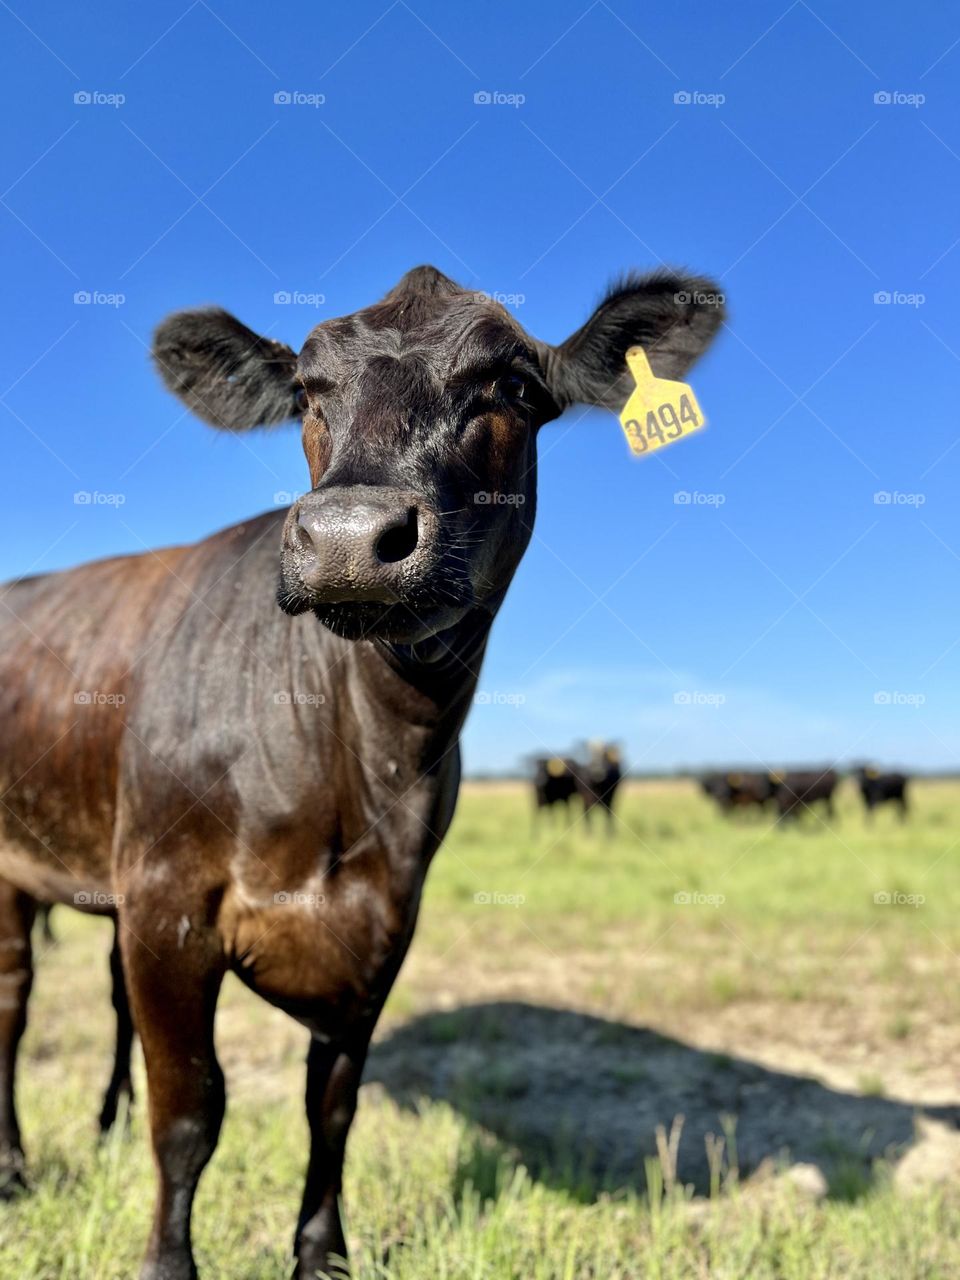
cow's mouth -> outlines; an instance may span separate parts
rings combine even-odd
[[[392,601],[374,601],[362,599],[322,600],[311,593],[296,576],[282,571],[278,592],[278,602],[284,611],[295,615],[311,610],[319,622],[336,635],[347,640],[377,639],[399,644],[409,644],[446,630],[457,623],[474,603],[473,591],[465,574],[438,571],[416,589]]]

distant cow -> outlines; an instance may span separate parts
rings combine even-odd
[[[778,821],[797,814],[803,808],[810,808],[813,803],[822,801],[829,818],[835,817],[833,796],[839,781],[838,774],[832,768],[823,770],[789,771],[769,774],[773,787],[773,796],[778,810]]]
[[[853,775],[859,785],[868,818],[872,816],[872,812],[878,805],[888,802],[895,802],[898,806],[901,822],[906,818],[908,809],[906,792],[908,776],[900,772],[882,772],[870,767],[863,766],[853,770]]]
[[[700,780],[703,792],[715,800],[722,812],[728,813],[737,808],[748,808],[754,805],[763,808],[774,796],[776,786],[769,773],[761,772],[732,771],[709,773]]]
[[[606,811],[608,834],[612,834],[614,823],[613,807],[615,796],[623,775],[619,750],[613,744],[595,743],[590,746],[587,762],[576,767],[576,787],[584,806],[585,819],[589,827],[591,811],[599,805]]]
[[[573,762],[565,758],[556,756],[535,759],[534,767],[535,816],[539,816],[540,812],[559,804],[567,811],[570,799],[577,794],[577,783]]]

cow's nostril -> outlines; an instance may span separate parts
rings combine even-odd
[[[305,552],[315,552],[315,543],[312,533],[299,520],[294,526],[292,533],[299,550]]]
[[[417,509],[411,506],[403,519],[395,523],[381,533],[376,544],[376,555],[379,562],[385,564],[396,563],[409,557],[417,547],[419,536]]]

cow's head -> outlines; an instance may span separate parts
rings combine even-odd
[[[482,294],[464,290],[434,268],[414,268],[378,303],[353,315],[320,323],[309,335],[299,355],[282,343],[259,337],[221,309],[190,311],[170,316],[156,332],[154,355],[164,381],[199,417],[222,429],[238,431],[300,418],[312,489],[291,507],[284,527],[279,602],[291,614],[312,609],[324,624],[343,636],[375,635],[402,643],[449,629],[473,608],[496,610],[529,540],[535,511],[536,441],[538,429],[576,401],[620,411],[633,387],[623,358],[630,345],[643,345],[658,376],[680,378],[710,342],[723,316],[715,285],[671,272],[628,278],[611,291],[584,326],[557,347],[531,338],[502,306]]]

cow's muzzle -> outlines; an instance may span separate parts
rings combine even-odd
[[[436,559],[437,517],[418,494],[393,488],[368,486],[340,486],[313,491],[301,498],[289,514],[285,531],[286,550],[294,563],[300,589],[312,605],[346,603],[391,604],[415,594]]]

